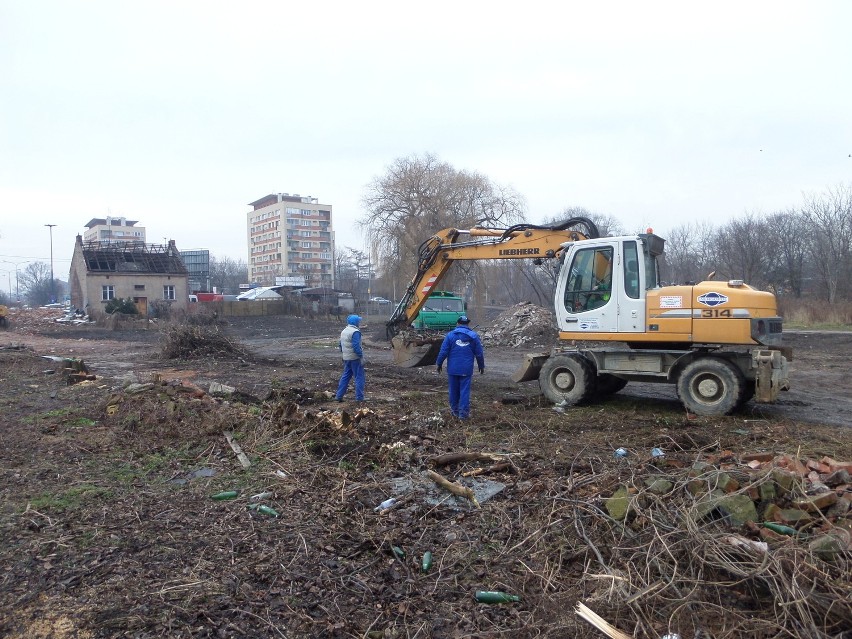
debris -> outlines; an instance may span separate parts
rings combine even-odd
[[[523,302],[508,309],[498,316],[491,327],[482,329],[478,332],[485,347],[494,346],[515,347],[529,343],[554,344],[558,333],[553,312],[529,302]]]
[[[250,499],[256,501],[260,500],[267,499],[273,496],[273,492],[266,491],[251,496]]]
[[[279,513],[274,509],[268,506],[260,504],[249,504],[248,508],[257,512],[274,517],[278,517]]]
[[[437,484],[448,491],[454,494],[465,498],[471,501],[477,508],[481,508],[473,490],[460,484],[452,482],[439,474],[430,470],[426,472],[430,478]]]
[[[392,546],[391,548],[392,552],[396,557],[400,559],[404,559],[406,557],[406,553],[405,552],[401,547],[397,546]]]
[[[426,551],[423,555],[421,562],[421,571],[424,573],[428,572],[431,569],[433,561],[432,554],[430,551]]]
[[[394,506],[397,502],[396,498],[390,498],[380,503],[377,507],[373,508],[375,512],[380,512],[384,510],[388,509]]]
[[[251,466],[251,462],[242,450],[238,443],[233,438],[233,434],[229,431],[224,431],[224,435],[228,443],[237,457],[243,468],[246,469]]]
[[[235,499],[238,495],[240,491],[234,490],[228,490],[230,491],[225,491],[217,493],[211,496],[212,499],[217,500],[226,500]]]
[[[442,466],[465,461],[487,461],[498,462],[504,459],[504,457],[496,454],[469,452],[462,452],[460,453],[450,453],[431,458],[430,461],[437,466]]]
[[[795,535],[799,532],[794,528],[772,522],[763,522],[763,526],[777,533],[785,535]]]
[[[732,546],[757,550],[760,552],[764,553],[768,552],[768,544],[765,542],[761,542],[745,538],[739,535],[732,535],[723,537],[724,541]]]
[[[234,393],[236,389],[235,387],[226,385],[216,382],[210,382],[208,389],[209,394],[214,395],[229,395]]]
[[[585,620],[612,639],[632,639],[631,636],[619,630],[610,624],[581,602],[578,602],[575,612],[579,616]]]
[[[481,467],[462,473],[462,477],[470,477],[488,473],[493,473],[507,471],[513,468],[512,463],[505,461],[486,467]]]
[[[514,595],[499,591],[475,591],[475,600],[480,603],[494,604],[505,603],[520,602],[521,600],[520,596]]]
[[[617,458],[623,458],[627,457],[629,453],[628,453],[627,449],[623,448],[619,448],[614,451],[614,456]]]
[[[651,456],[654,458],[661,458],[665,456],[665,452],[660,448],[658,447],[654,447],[651,451]]]

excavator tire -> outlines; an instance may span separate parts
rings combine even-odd
[[[550,357],[542,366],[539,378],[539,382],[542,393],[551,401],[557,404],[568,405],[575,405],[583,402],[591,397],[596,391],[596,376],[593,364],[581,355],[575,354],[561,354]]]
[[[744,395],[746,381],[740,371],[732,364],[724,359],[715,357],[702,357],[686,365],[679,376],[676,384],[678,396],[686,409],[693,414],[706,416],[728,415],[741,405],[741,399]]]
[[[628,381],[610,374],[605,373],[597,375],[597,391],[598,396],[605,396],[614,394],[620,391],[627,385]]]

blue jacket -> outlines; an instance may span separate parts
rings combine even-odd
[[[465,326],[458,326],[446,335],[436,361],[437,366],[442,366],[443,362],[447,359],[447,371],[449,375],[455,375],[468,376],[472,375],[474,361],[478,363],[479,368],[484,369],[484,352],[481,342],[477,333]]]

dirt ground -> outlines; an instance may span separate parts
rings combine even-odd
[[[573,611],[579,601],[631,636],[655,638],[674,631],[682,637],[850,637],[852,602],[849,555],[820,568],[832,605],[779,604],[777,591],[757,574],[737,575],[724,560],[710,561],[716,541],[734,529],[723,519],[680,525],[682,497],[651,500],[628,527],[607,515],[603,504],[619,485],[658,476],[676,481],[699,459],[718,464],[744,453],[769,452],[807,458],[852,459],[852,386],[848,374],[852,333],[795,332],[784,337],[794,350],[792,388],[775,406],[749,404],[736,416],[709,418],[686,415],[669,386],[631,383],[617,395],[560,414],[539,397],[536,384],[514,385],[509,377],[530,347],[486,350],[486,374],[474,378],[471,420],[455,422],[446,409],[446,378],[429,369],[396,369],[379,318],[365,325],[368,403],[331,401],[341,368],[335,342],[342,326],[338,321],[270,317],[228,319],[221,332],[234,348],[186,360],[163,359],[164,330],[29,323],[0,333],[0,529],[1,533],[0,636],[19,638],[193,637],[604,637]],[[59,364],[44,356],[83,359],[94,379],[70,385]],[[428,470],[475,489],[479,504],[436,489]],[[489,605],[474,600],[477,590],[516,593],[520,602]],[[444,463],[441,454],[476,453],[493,456]],[[249,464],[245,469],[224,435],[228,431]],[[788,538],[775,554],[802,552]],[[392,495],[400,501],[385,512],[375,508]],[[649,456],[654,446],[666,451],[665,464]],[[222,491],[238,491],[235,499],[211,499]],[[427,572],[420,565],[427,550],[434,560]],[[630,451],[626,460],[612,456],[618,446]],[[218,395],[215,384],[230,386],[235,392]]]

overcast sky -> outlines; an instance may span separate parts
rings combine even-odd
[[[175,239],[180,249],[207,248],[215,255],[246,259],[246,204],[274,191],[310,195],[333,207],[338,247],[364,248],[369,244],[356,227],[366,186],[398,157],[432,153],[457,168],[476,171],[526,197],[529,221],[538,222],[574,205],[617,217],[630,231],[652,226],[658,233],[691,220],[720,223],[747,212],[766,213],[801,205],[803,195],[852,181],[852,2],[680,2],[353,2],[75,1],[0,0],[0,288],[9,285],[4,271],[50,257],[49,224],[53,224],[55,275],[66,280],[75,237],[92,217],[124,216],[147,228],[149,243]]]

